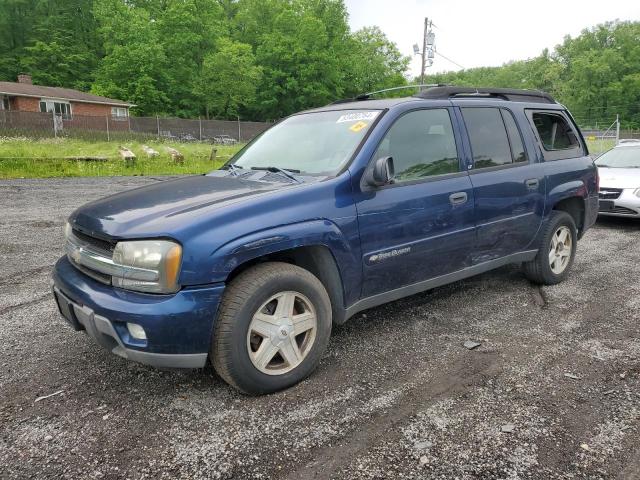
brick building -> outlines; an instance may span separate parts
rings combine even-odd
[[[103,117],[107,117],[111,120],[127,123],[129,116],[129,108],[135,105],[123,101],[90,94],[76,90],[64,88],[33,85],[30,75],[18,75],[18,82],[0,82],[0,111],[35,112],[54,114],[61,119],[64,124],[70,126],[74,121],[74,117]]]

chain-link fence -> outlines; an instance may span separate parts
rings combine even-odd
[[[48,113],[0,110],[0,136],[23,136],[37,138],[56,137],[60,136],[101,140],[147,139],[154,138],[186,142],[200,141],[211,143],[230,144],[248,141],[271,126],[271,123],[242,121],[236,121],[150,117],[83,116],[79,115],[65,116]]]
[[[620,117],[615,117],[612,122],[597,122],[593,123],[589,122],[580,124],[581,130],[584,137],[590,144],[590,150],[592,154],[599,154],[611,148],[622,140],[629,139],[640,139],[640,130],[626,129],[620,129]]]

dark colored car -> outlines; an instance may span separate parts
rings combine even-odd
[[[342,102],[287,117],[254,140],[220,169],[209,174],[156,183],[85,204],[70,216],[66,232],[66,255],[55,264],[53,291],[61,312],[76,330],[83,330],[109,350],[122,357],[160,367],[204,367],[208,359],[227,382],[245,392],[266,393],[289,387],[309,375],[319,362],[329,340],[332,324],[342,324],[359,311],[512,263],[522,263],[525,275],[535,283],[556,284],[566,277],[574,259],[578,240],[595,221],[598,211],[598,176],[581,134],[567,110],[545,93],[533,91],[436,87],[407,98]]]

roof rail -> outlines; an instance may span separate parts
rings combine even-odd
[[[353,98],[342,99],[334,101],[330,105],[352,102],[356,101],[369,100],[373,96],[378,94],[387,92],[400,90],[414,88],[427,88],[440,87],[445,86],[442,84],[416,84],[412,85],[408,85],[389,88],[384,89],[362,94],[360,94]]]
[[[511,101],[538,103],[557,103],[552,96],[544,92],[536,90],[513,89],[503,88],[485,88],[450,86],[435,86],[424,91],[418,92],[413,96],[417,98],[430,99],[473,98],[493,98]]]

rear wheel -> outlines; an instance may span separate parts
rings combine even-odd
[[[528,279],[536,283],[547,285],[557,284],[565,279],[574,261],[577,243],[577,231],[574,220],[568,213],[561,211],[553,211],[543,233],[541,243],[537,254],[534,260],[523,264],[523,270]]]
[[[319,280],[309,272],[294,265],[273,262],[259,265],[244,272],[231,282],[224,296],[212,343],[211,357],[217,373],[231,385],[247,393],[256,394],[272,392],[286,388],[302,380],[315,369],[328,342],[331,329],[331,306],[328,294]]]

